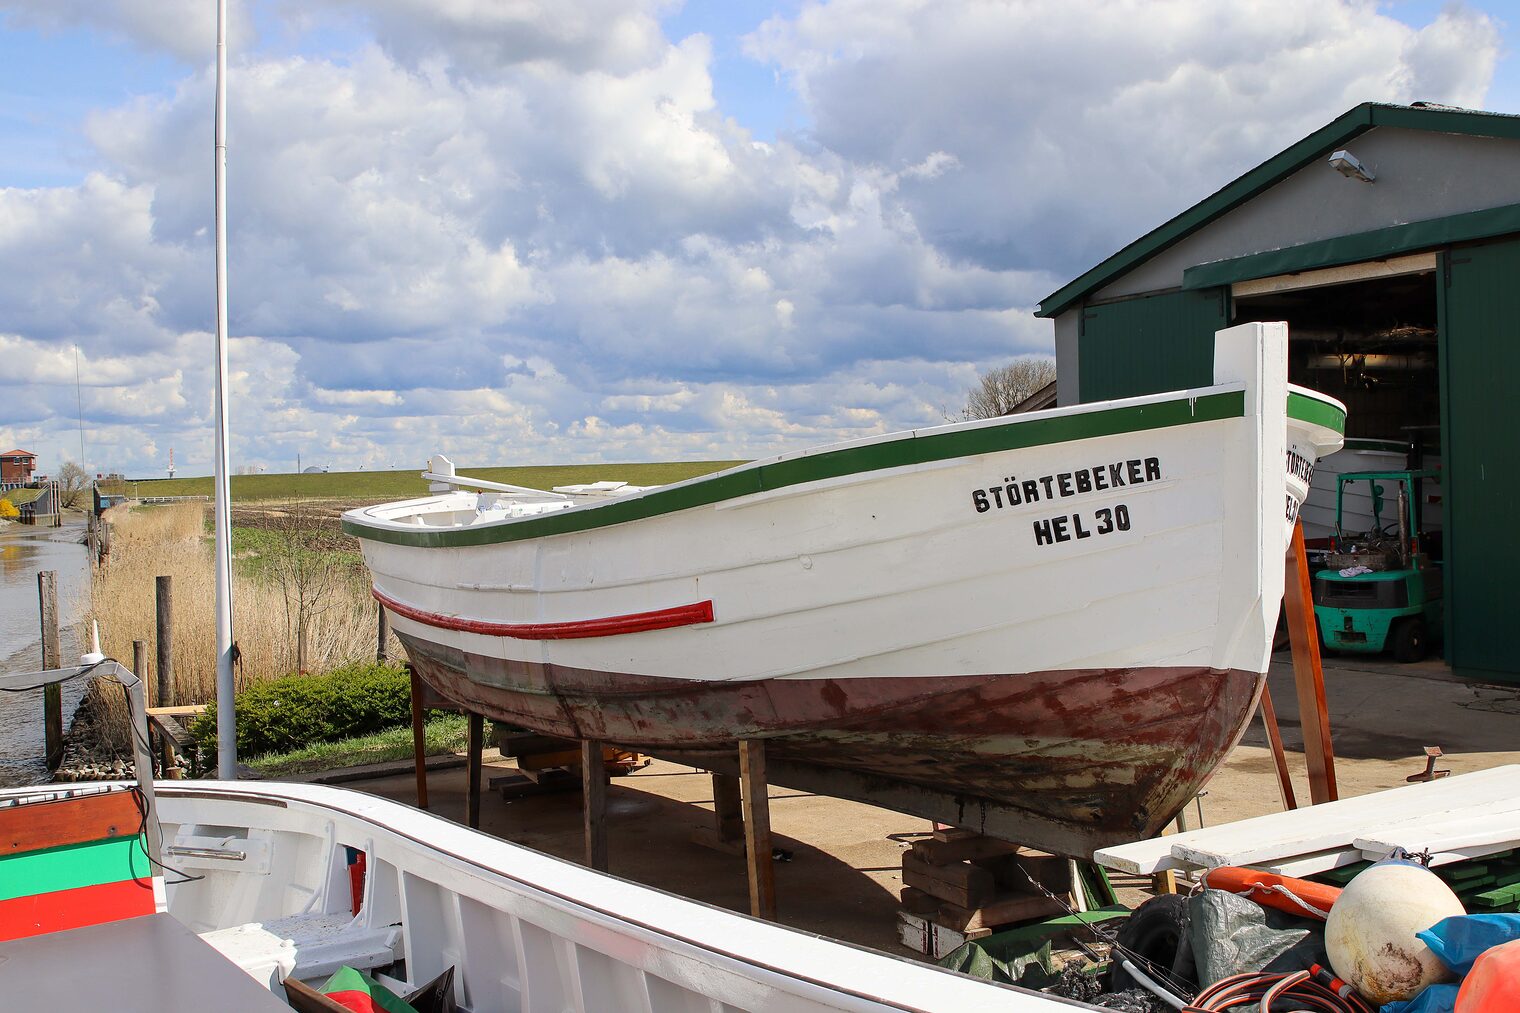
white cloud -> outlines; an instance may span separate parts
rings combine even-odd
[[[471,465],[750,456],[940,421],[956,414],[978,369],[1050,347],[1049,326],[1028,313],[1038,298],[1127,241],[1358,102],[1370,99],[1481,103],[1498,47],[1493,22],[1460,6],[1413,30],[1361,0],[1228,5],[1165,0],[1150,4],[837,0],[769,20],[747,44],[798,90],[812,126],[761,145],[715,98],[710,40],[662,36],[663,0],[330,0],[326,5],[265,5],[259,23],[283,28],[263,50],[234,49],[229,132],[234,463],[416,466],[435,449]],[[8,8],[15,24],[103,29],[185,57],[198,67],[172,91],[97,110],[85,125],[99,168],[77,187],[0,191],[0,353],[29,392],[0,409],[0,440],[73,456],[72,344],[79,342],[87,440],[106,466],[153,473],[173,446],[182,473],[210,467],[210,76],[191,39],[209,30],[200,4],[173,26],[146,24],[147,2],[65,3]],[[335,56],[302,55],[301,32],[337,23],[368,38]]]

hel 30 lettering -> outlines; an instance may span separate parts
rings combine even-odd
[[[1032,523],[1036,545],[1047,545],[1109,534],[1115,531],[1128,531],[1131,527],[1130,509],[1124,504],[1119,504],[1111,508],[1100,508],[1093,511],[1091,521],[1085,521],[1082,513],[1074,513],[1036,521]]]

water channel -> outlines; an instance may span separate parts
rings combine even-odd
[[[64,665],[76,664],[80,652],[79,619],[84,611],[89,588],[89,568],[82,520],[59,528],[13,524],[0,528],[0,673],[35,671],[42,667],[37,573],[50,569],[57,573],[62,656]],[[0,693],[0,787],[45,782],[42,689],[19,693]],[[85,680],[76,680],[62,685],[66,726],[86,687]]]

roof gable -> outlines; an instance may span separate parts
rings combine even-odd
[[[17,449],[5,451],[0,457],[26,457],[34,459],[38,456],[28,451]]]
[[[1520,116],[1431,106],[1409,106],[1363,103],[1226,185],[1215,193],[1117,252],[1041,301],[1036,316],[1054,317],[1135,267],[1201,229],[1368,130],[1379,126],[1520,140]]]

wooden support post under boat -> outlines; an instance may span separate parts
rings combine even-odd
[[[483,732],[484,720],[483,715],[471,711],[468,715],[467,734],[467,759],[468,781],[466,803],[466,824],[473,829],[479,829],[480,821],[482,774]]]
[[[416,804],[419,809],[427,810],[429,806],[426,767],[425,719],[423,704],[423,692],[420,678],[413,666],[407,663],[407,669],[410,679],[410,696],[416,787]]]
[[[776,903],[764,744],[763,740],[740,740],[740,778],[742,782],[742,803],[751,910],[753,916],[772,920],[776,919]]]
[[[1338,799],[1333,752],[1318,638],[1312,602],[1312,594],[1301,519],[1295,525],[1290,552],[1286,563],[1285,608],[1288,623],[1301,725],[1309,777],[1311,805]]]
[[[714,823],[710,826],[698,826],[692,832],[690,838],[692,842],[719,852],[741,857],[745,854],[745,837],[740,778],[735,775],[711,771],[714,809]]]
[[[1260,711],[1272,754],[1278,781],[1280,797],[1285,811],[1297,808],[1296,798],[1287,763],[1279,726],[1271,696],[1269,687],[1264,685],[1260,705]]]
[[[607,791],[607,777],[601,741],[583,740],[581,744],[581,764],[585,850],[585,865],[601,873],[608,871],[608,845],[605,820]]]
[[[41,625],[42,666],[45,671],[61,668],[61,650],[58,611],[56,571],[42,571],[37,574]],[[46,764],[48,771],[56,771],[61,764],[63,749],[63,728],[61,686],[56,681],[44,685],[44,731]]]
[[[387,659],[387,648],[390,632],[388,614],[385,607],[382,603],[377,602],[377,644],[376,661],[383,664]]]

